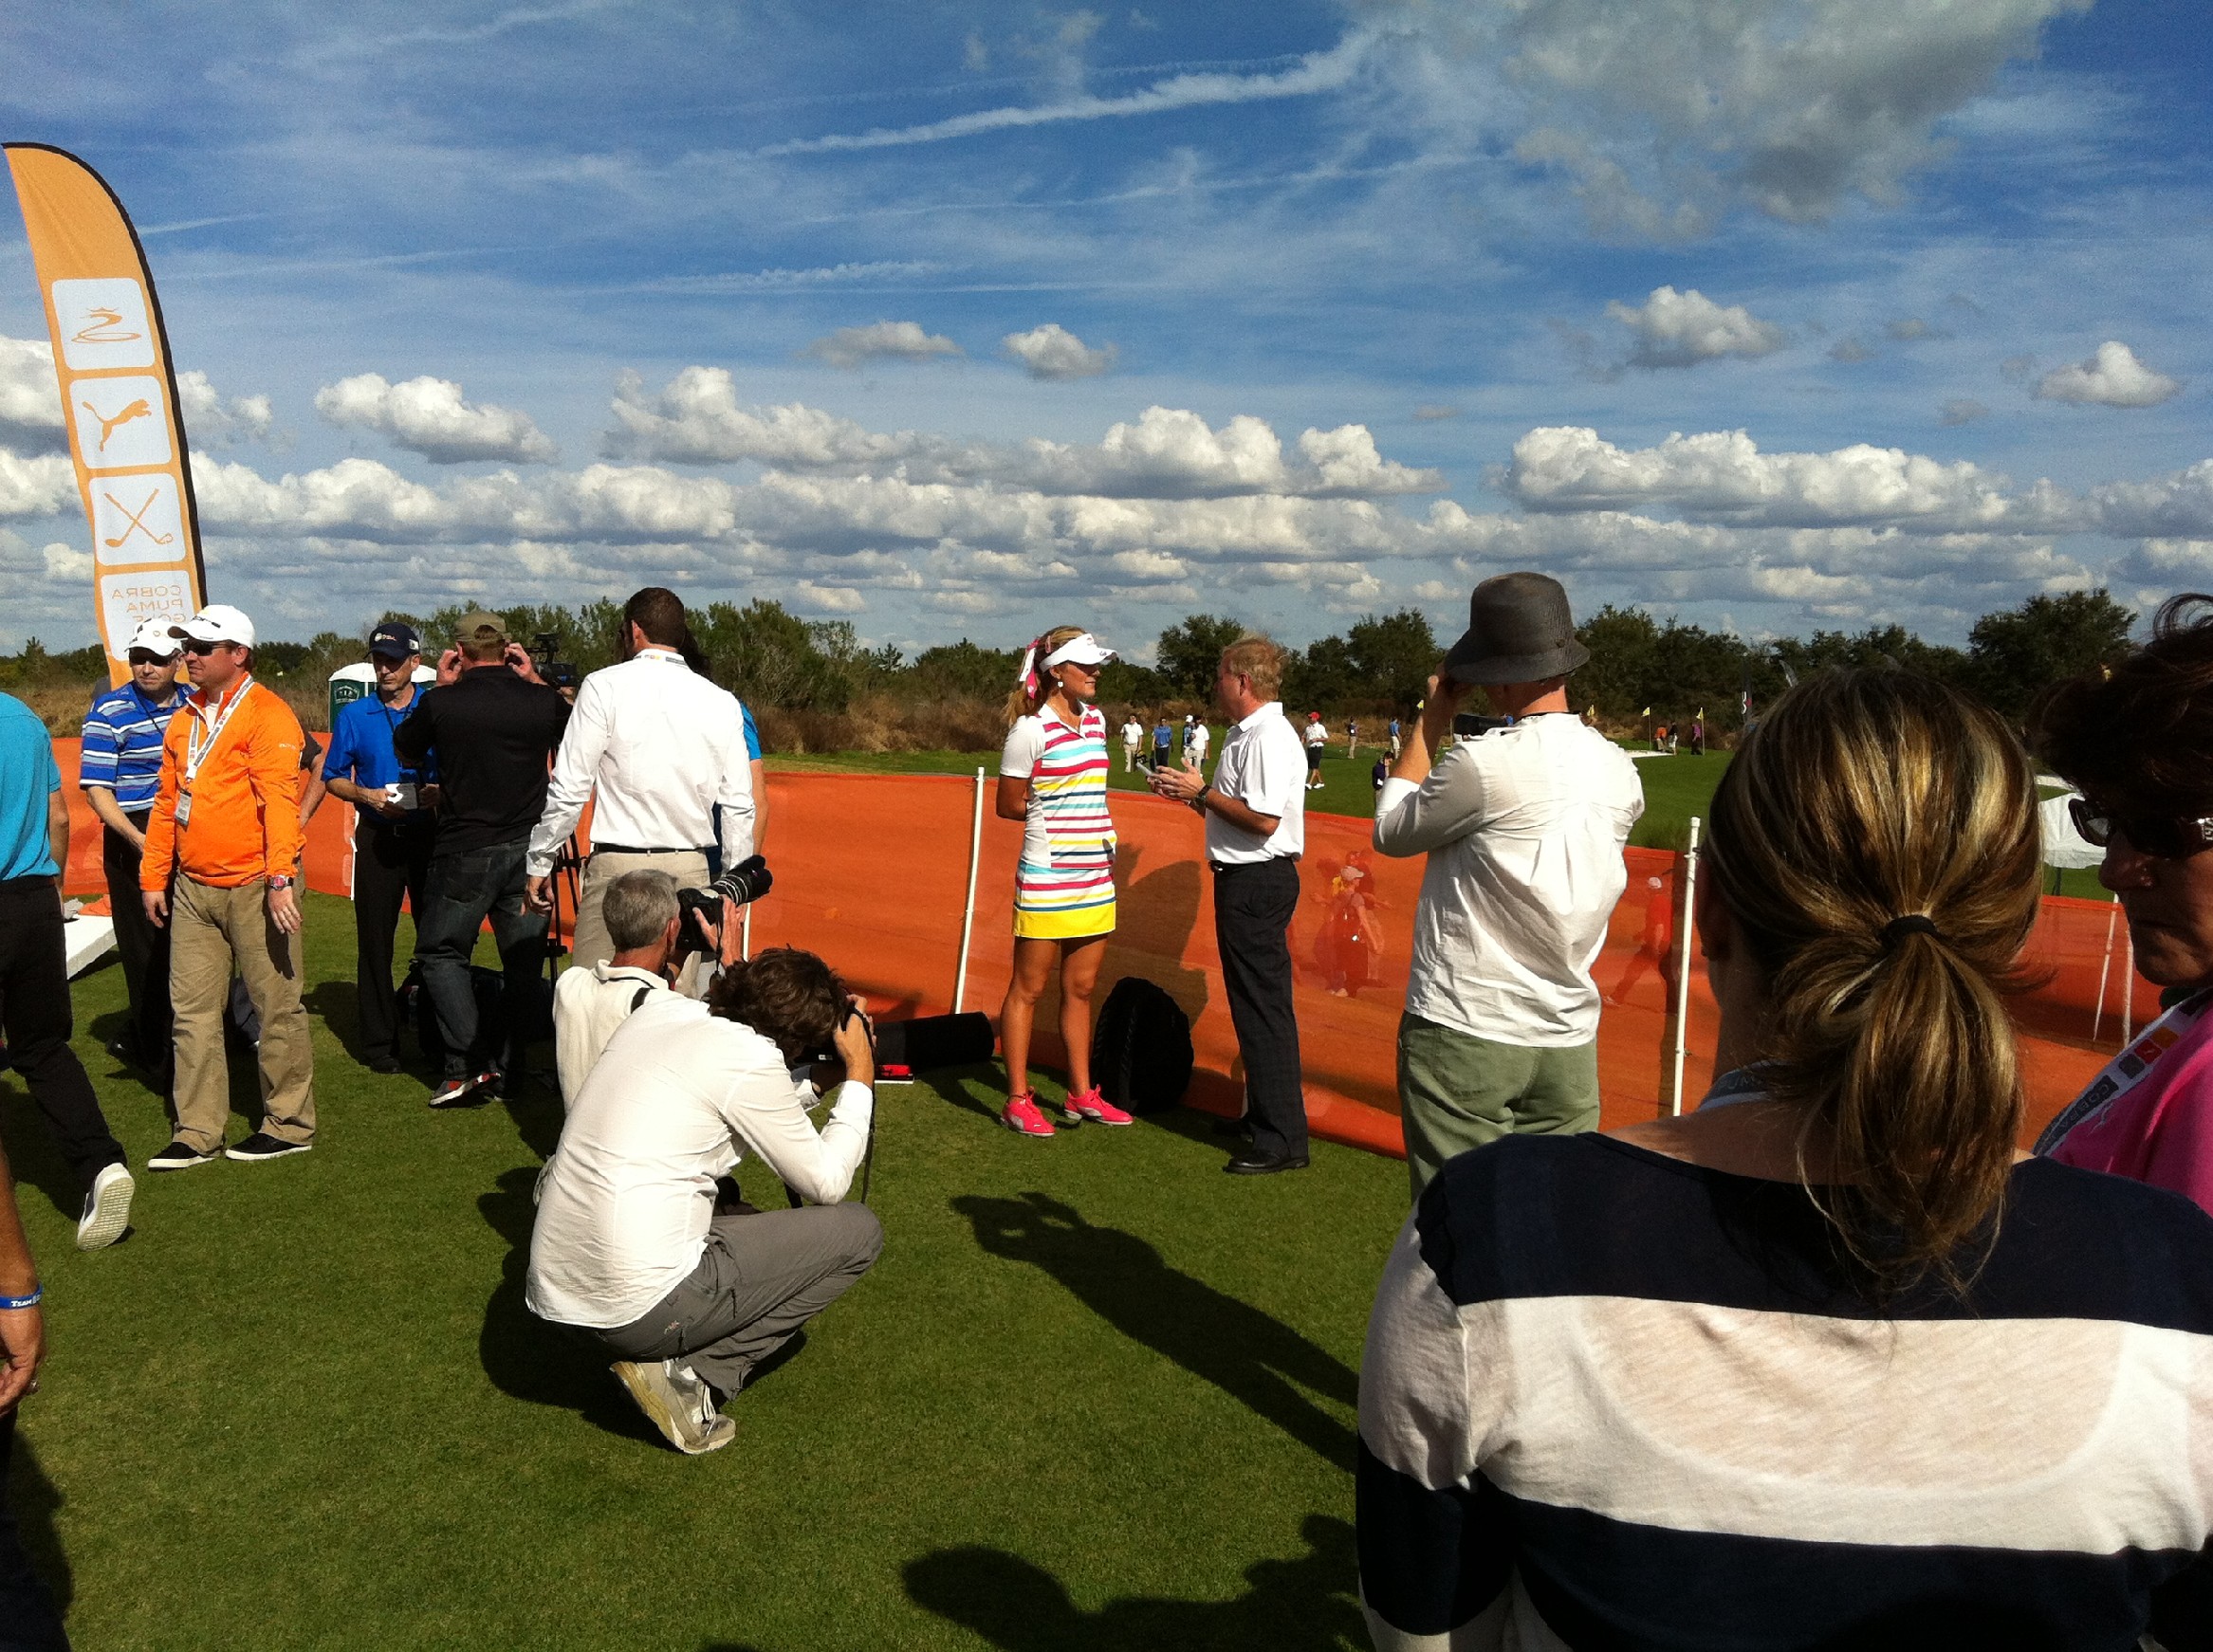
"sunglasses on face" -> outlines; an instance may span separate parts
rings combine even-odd
[[[211,655],[217,649],[226,645],[220,643],[193,640],[186,640],[183,644],[184,652],[189,654],[199,656]]]
[[[2069,801],[2069,814],[2078,833],[2093,847],[2106,848],[2116,835],[2125,837],[2130,845],[2145,854],[2163,859],[2185,859],[2213,845],[2213,817],[2121,817],[2081,797]]]
[[[128,662],[133,668],[153,665],[168,665],[174,661],[175,655],[159,654],[148,650],[133,649],[128,652]]]

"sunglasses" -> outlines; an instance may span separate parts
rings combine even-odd
[[[2185,859],[2213,845],[2213,817],[2119,817],[2081,797],[2069,800],[2069,814],[2079,835],[2093,847],[2106,848],[2117,834],[2143,854],[2161,859]]]
[[[212,654],[216,649],[230,645],[218,642],[211,642],[189,639],[183,642],[184,652],[194,655],[204,656]]]
[[[171,664],[175,656],[172,654],[160,654],[149,650],[134,649],[128,652],[128,663],[134,667],[160,664],[164,665]]]

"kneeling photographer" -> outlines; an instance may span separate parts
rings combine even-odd
[[[719,1411],[761,1362],[866,1272],[882,1247],[881,1226],[864,1205],[840,1203],[866,1151],[873,1111],[874,1055],[869,1022],[838,976],[816,955],[784,947],[723,968],[703,1002],[657,991],[622,1021],[581,1086],[543,1179],[526,1299],[541,1319],[588,1330],[620,1357],[612,1367],[646,1415],[679,1450],[695,1454],[728,1444],[735,1425]],[[715,1183],[750,1152],[813,1206],[765,1213],[716,1207]],[[843,1069],[828,1119],[819,1133],[808,1116],[812,1089],[794,1081],[792,1071],[827,1052]]]

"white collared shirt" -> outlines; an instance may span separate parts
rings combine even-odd
[[[1645,805],[1639,778],[1627,754],[1571,714],[1543,714],[1454,743],[1422,783],[1387,779],[1378,798],[1373,844],[1387,856],[1428,855],[1417,910],[1406,1007],[1415,1015],[1475,1037],[1523,1047],[1569,1049],[1596,1036],[1601,1000],[1591,973],[1627,878],[1622,850]]]
[[[594,800],[594,842],[654,850],[703,848],[713,841],[713,809],[720,806],[723,866],[732,868],[752,854],[754,807],[742,707],[735,696],[690,670],[678,653],[649,647],[629,661],[593,672],[583,681],[554,763],[544,812],[531,838],[526,871],[534,877],[549,874],[557,852],[575,829],[586,800]]]
[[[751,1151],[792,1190],[819,1204],[841,1201],[863,1156],[874,1105],[870,1087],[849,1081],[836,1089],[830,1117],[819,1134],[776,1044],[748,1027],[712,1016],[701,1002],[670,992],[654,995],[618,1026],[575,1098],[555,1154],[543,1172],[526,1290],[526,1306],[543,1319],[593,1329],[611,1329],[636,1322],[687,1277],[699,1263],[714,1205],[716,1181]]]
[[[1245,865],[1281,857],[1296,858],[1303,853],[1306,765],[1300,739],[1284,716],[1280,702],[1270,701],[1238,723],[1226,738],[1210,785],[1218,794],[1241,801],[1257,814],[1277,817],[1278,826],[1265,837],[1235,825],[1211,809],[1206,815],[1206,854],[1210,864]]]
[[[564,1112],[573,1108],[576,1097],[617,1029],[655,993],[670,991],[665,979],[650,970],[601,962],[588,968],[572,966],[562,971],[554,990],[555,1048],[559,1083]]]

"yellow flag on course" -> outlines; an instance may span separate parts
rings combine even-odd
[[[64,151],[38,144],[5,144],[46,315],[78,486],[91,530],[98,619],[114,685],[129,675],[123,652],[136,627],[150,617],[186,617],[205,602],[205,576],[186,443],[159,305],[136,231],[112,190],[87,164]]]

